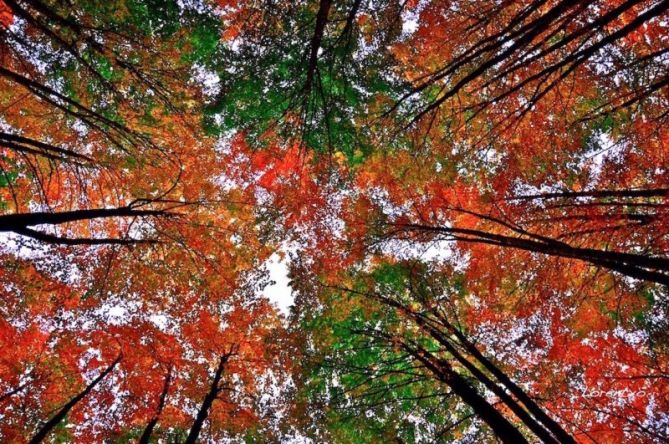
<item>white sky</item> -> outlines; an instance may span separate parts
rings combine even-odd
[[[288,315],[293,304],[294,300],[291,289],[289,285],[288,270],[288,259],[287,254],[282,260],[276,252],[268,260],[266,264],[270,274],[270,279],[275,283],[267,286],[263,291],[262,295],[268,298],[284,315]]]

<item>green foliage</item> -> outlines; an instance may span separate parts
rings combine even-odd
[[[213,54],[216,52],[220,38],[220,31],[218,27],[211,23],[199,23],[188,36],[186,40],[189,48],[183,47],[184,51],[182,58],[185,62],[192,63],[196,62],[207,65],[212,59]]]
[[[318,404],[325,402],[329,407],[322,420],[333,442],[372,443],[400,436],[406,443],[421,443],[434,442],[437,432],[447,427],[451,416],[446,412],[461,409],[457,401],[445,396],[447,389],[421,369],[415,360],[401,348],[380,336],[375,336],[375,332],[417,342],[431,351],[439,348],[433,339],[407,327],[410,323],[398,310],[362,294],[330,290],[322,294],[325,311],[301,325],[316,346],[318,361],[311,369],[305,389],[309,401]],[[377,291],[392,298],[405,293],[416,264],[398,263],[380,263],[367,273],[361,273],[354,278],[351,287],[361,293]],[[456,279],[455,292],[461,291],[462,282]],[[436,441],[447,442],[449,434],[445,434]],[[456,415],[467,415],[467,408]],[[417,422],[413,419],[417,417],[422,419]],[[456,427],[453,432],[463,429]]]
[[[124,19],[130,24],[148,35],[156,34],[163,37],[167,37],[173,34],[179,29],[180,13],[178,3],[172,0],[165,1],[161,0],[148,0],[146,1],[132,0],[127,1],[128,14]]]
[[[0,174],[0,187],[4,188],[9,186],[15,182],[18,176],[18,171],[2,171]]]

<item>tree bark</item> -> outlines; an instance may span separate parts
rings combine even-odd
[[[622,273],[633,278],[655,282],[669,286],[669,275],[662,272],[669,272],[669,259],[636,254],[576,247],[554,239],[536,240],[491,233],[479,230],[433,226],[417,224],[406,224],[396,226],[408,232],[439,233],[450,236],[454,240],[495,245],[501,247],[508,247],[560,257],[578,259]]]
[[[220,382],[224,372],[225,365],[234,352],[232,349],[231,351],[221,356],[220,360],[210,387],[209,391],[205,397],[197,414],[194,422],[190,430],[187,438],[184,444],[194,444],[196,443],[203,425],[208,416],[210,408],[220,392],[221,391]]]
[[[481,420],[485,422],[500,439],[503,443],[514,444],[523,444],[528,442],[517,428],[512,425],[506,418],[483,398],[464,378],[453,371],[447,363],[434,357],[431,353],[420,347],[414,348],[404,343],[404,348],[413,356],[417,359],[440,380],[451,388],[455,394],[459,396],[475,413]]]
[[[424,330],[441,344],[459,362],[469,371],[471,375],[501,399],[531,431],[545,443],[555,444],[560,443],[576,444],[575,440],[557,423],[548,416],[522,389],[515,384],[498,368],[480,353],[476,347],[472,344],[446,320],[440,317],[439,321],[444,324],[454,333],[459,334],[458,338],[461,342],[466,341],[466,348],[470,353],[475,352],[475,357],[514,395],[526,406],[526,410],[497,384],[459,352],[449,340],[447,336],[431,323],[427,318],[392,299],[381,295],[371,294],[370,296],[406,314]],[[551,431],[555,437],[551,436]]]
[[[73,398],[67,403],[50,419],[46,422],[30,440],[28,444],[37,444],[43,441],[49,434],[67,415],[72,408],[92,391],[95,386],[99,383],[110,373],[111,373],[122,358],[121,353],[112,363],[82,391]]]
[[[328,18],[329,12],[332,2],[332,0],[321,0],[319,4],[319,9],[317,13],[314,32],[309,47],[309,58],[307,68],[307,74],[305,86],[305,90],[308,95],[311,90],[314,77],[317,68],[318,58],[318,52],[320,48]]]
[[[558,438],[560,442],[569,443],[577,442],[554,420],[520,387],[515,383],[498,367],[493,362],[483,355],[473,343],[459,330],[444,318],[440,316],[440,321],[447,327],[450,332],[454,334],[467,351],[470,354],[501,382],[527,409],[530,413]]]
[[[555,199],[562,198],[594,197],[592,198],[621,197],[633,198],[650,197],[669,196],[669,188],[658,188],[656,189],[639,189],[617,190],[599,190],[575,192],[568,191],[518,196],[506,199],[510,201],[517,200]]]
[[[41,224],[56,225],[71,222],[103,218],[126,217],[137,217],[156,216],[167,217],[173,214],[163,210],[142,210],[128,206],[126,207],[76,210],[61,212],[40,212],[11,214],[0,216],[0,232],[12,232],[45,242],[54,244],[73,245],[97,245],[116,244],[127,245],[141,243],[156,243],[156,240],[152,240],[113,238],[66,238],[42,232],[27,227]]]
[[[13,231],[30,226],[45,224],[56,225],[76,221],[97,219],[100,218],[123,217],[154,216],[166,215],[163,210],[141,210],[130,207],[120,207],[116,208],[106,208],[77,210],[62,212],[44,212],[22,213],[4,215],[0,216],[0,231]]]
[[[157,410],[155,414],[147,425],[143,432],[142,436],[140,437],[139,444],[148,444],[152,433],[158,421],[164,407],[169,389],[170,384],[171,382],[172,370],[171,367],[165,378],[163,388],[160,396]]]
[[[83,164],[82,162],[94,163],[95,160],[89,157],[71,150],[59,147],[53,145],[29,138],[4,132],[0,132],[0,145],[16,151],[45,157],[50,159]]]
[[[421,323],[423,327],[427,329],[429,334],[448,350],[450,354],[467,369],[474,378],[482,383],[505,403],[531,431],[545,443],[561,443],[576,444],[575,440],[553,420],[547,416],[540,407],[533,402],[525,392],[516,385],[500,370],[495,367],[498,372],[494,375],[526,406],[527,411],[515,400],[484,373],[460,353],[441,332],[426,323]],[[502,376],[507,382],[513,385],[513,390],[501,381],[498,375]],[[555,437],[551,436],[550,432],[554,433]],[[529,414],[530,412],[534,417],[533,419]]]

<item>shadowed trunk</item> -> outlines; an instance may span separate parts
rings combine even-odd
[[[82,391],[67,403],[50,419],[42,426],[29,442],[29,444],[36,444],[42,442],[48,435],[67,415],[72,408],[92,391],[94,387],[104,379],[108,374],[112,372],[123,356],[119,355],[112,363]]]
[[[164,384],[159,400],[159,404],[157,410],[155,414],[147,425],[141,437],[140,436],[139,444],[148,444],[152,433],[158,421],[163,409],[164,408],[171,381],[172,373],[171,367],[165,378]]]
[[[442,332],[428,319],[419,313],[413,311],[404,305],[394,300],[375,293],[361,293],[346,289],[346,291],[368,296],[378,300],[384,304],[399,310],[407,315],[431,336],[435,339],[459,362],[469,371],[472,376],[501,399],[531,431],[545,443],[564,443],[575,444],[576,442],[560,425],[549,417],[528,395],[497,367],[480,353],[476,347],[470,342],[446,320],[440,317],[439,321],[455,334],[469,352],[480,362],[525,406],[526,410],[497,384],[459,352],[450,341],[447,335]]]
[[[552,199],[563,198],[594,197],[592,198],[622,197],[631,198],[669,196],[669,188],[660,188],[656,189],[640,189],[618,190],[600,190],[573,192],[568,191],[516,196],[506,199],[510,201],[517,200]]]
[[[669,259],[644,255],[576,247],[554,239],[536,236],[532,239],[502,235],[479,230],[414,224],[403,224],[395,226],[405,232],[442,234],[448,236],[450,240],[455,240],[465,242],[481,243],[504,247],[514,248],[559,257],[578,259],[616,271],[620,273],[637,279],[660,283],[669,286],[669,268]]]
[[[503,443],[514,444],[518,444],[527,443],[527,441],[517,428],[512,425],[506,418],[489,403],[461,376],[451,369],[448,363],[435,357],[423,348],[419,346],[414,347],[404,344],[404,348],[413,356],[417,359],[441,381],[450,387],[475,413],[482,421],[486,423]]]
[[[221,357],[209,390],[203,401],[188,435],[185,444],[195,444],[197,441],[202,427],[208,416],[211,406],[221,391],[220,382],[224,372],[225,366],[229,359],[234,353],[234,347],[231,351],[221,356]]]
[[[510,377],[480,352],[476,346],[459,330],[444,318],[440,316],[440,322],[444,324],[452,334],[454,334],[467,351],[470,354],[501,382],[519,401],[523,403],[529,412],[558,438],[560,442],[571,443],[575,443],[575,441],[556,421],[549,417],[539,405],[520,387],[512,381]]]
[[[132,244],[139,243],[155,243],[155,240],[103,238],[65,238],[35,230],[27,227],[41,224],[56,225],[71,222],[104,218],[127,217],[137,217],[156,216],[167,217],[172,214],[164,210],[142,210],[128,206],[126,207],[75,210],[62,212],[43,212],[8,214],[0,216],[0,232],[12,232],[48,243],[68,245]]]
[[[332,2],[331,0],[321,0],[319,6],[316,18],[316,22],[314,32],[309,47],[309,58],[307,68],[307,75],[304,89],[308,95],[311,90],[318,62],[318,55],[328,18],[329,12]]]

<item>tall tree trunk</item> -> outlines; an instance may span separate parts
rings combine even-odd
[[[499,397],[530,430],[545,443],[555,444],[560,443],[576,444],[575,440],[558,424],[547,415],[522,389],[515,384],[498,368],[481,354],[469,341],[467,350],[474,349],[478,355],[474,357],[487,361],[483,366],[495,368],[493,375],[514,395],[526,406],[526,410],[496,383],[458,351],[450,341],[447,335],[442,332],[424,316],[411,310],[404,305],[392,299],[376,294],[369,294],[383,303],[399,310],[411,318],[418,326],[435,339],[459,362],[469,371],[472,376],[492,392]],[[455,328],[448,321],[440,317],[440,322],[448,325],[449,330]],[[458,331],[461,337],[465,340],[467,339]],[[534,417],[530,416],[530,412]]]
[[[435,357],[429,352],[420,346],[404,344],[404,348],[413,356],[426,366],[428,370],[433,373],[435,377],[447,385],[470,407],[479,418],[487,424],[503,443],[514,444],[523,444],[528,442],[520,431],[515,427],[498,411],[484,399],[468,381],[451,369],[448,363]]]
[[[163,210],[143,210],[130,207],[119,207],[115,208],[109,208],[87,209],[59,212],[40,212],[9,214],[0,216],[0,231],[12,231],[26,227],[42,224],[46,224],[57,225],[75,221],[90,220],[102,218],[121,217],[158,216],[166,214]]]
[[[92,391],[94,387],[106,377],[116,366],[120,362],[122,355],[120,354],[112,363],[82,391],[67,403],[50,419],[46,422],[30,440],[28,444],[36,444],[42,442],[54,428],[56,426],[64,419],[72,408]]]
[[[599,190],[575,192],[569,191],[516,196],[511,198],[505,199],[510,201],[517,200],[553,199],[566,198],[590,197],[595,198],[618,197],[633,198],[669,196],[669,188],[658,188],[656,189],[633,189],[611,190]]]
[[[457,350],[442,333],[431,327],[428,327],[430,335],[446,348],[450,354],[468,370],[472,376],[499,397],[530,430],[545,443],[561,443],[576,444],[575,440],[543,411],[532,399],[497,368],[497,374],[502,376],[506,382],[514,386],[513,389],[500,380],[505,387],[523,403],[524,408],[498,385]],[[554,433],[554,438],[550,433]],[[534,417],[530,416],[530,412]]]
[[[163,409],[164,408],[171,381],[172,369],[170,368],[165,378],[163,388],[160,396],[157,410],[155,414],[147,425],[143,432],[142,436],[140,437],[139,444],[148,444],[152,433],[158,421]]]
[[[154,239],[110,238],[74,238],[62,237],[29,228],[31,226],[44,224],[51,225],[57,225],[71,222],[106,218],[129,217],[144,217],[148,216],[159,217],[167,217],[174,215],[164,210],[152,210],[142,209],[126,206],[127,207],[107,208],[87,209],[59,212],[41,212],[9,214],[0,216],[0,232],[12,232],[41,241],[54,244],[75,245],[120,244],[124,245],[144,243],[157,243]]]
[[[33,139],[21,136],[0,131],[0,145],[17,151],[44,157],[54,160],[58,160],[66,162],[71,162],[80,165],[91,164],[95,163],[95,159],[68,149],[56,146]]]
[[[517,384],[489,359],[483,355],[473,343],[459,330],[444,318],[440,318],[440,321],[454,334],[470,355],[471,355],[502,383],[519,401],[523,403],[529,412],[549,430],[562,442],[569,443],[577,442],[554,420],[520,387]]]
[[[488,244],[501,247],[512,248],[554,256],[577,259],[616,271],[620,273],[637,279],[660,283],[669,286],[669,268],[669,259],[644,255],[612,251],[599,250],[590,248],[573,247],[563,242],[552,239],[539,237],[535,235],[533,239],[503,235],[480,230],[415,224],[405,224],[394,226],[405,232],[443,234],[453,240],[467,242]]]
[[[221,390],[220,384],[224,371],[225,366],[230,357],[233,353],[232,349],[231,351],[221,356],[220,360],[210,387],[209,391],[205,397],[197,414],[196,418],[185,442],[185,444],[195,444],[197,440],[202,427],[209,413],[211,407]]]
[[[311,40],[309,48],[309,58],[307,66],[307,72],[306,81],[304,89],[307,95],[310,93],[313,83],[314,77],[318,64],[318,54],[327,23],[330,7],[331,9],[332,0],[321,0],[319,4],[319,9],[317,13],[314,33]]]

